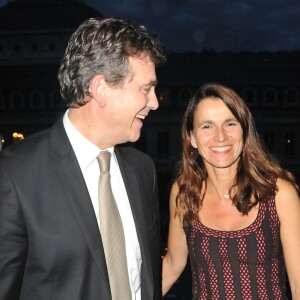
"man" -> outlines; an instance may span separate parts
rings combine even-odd
[[[142,124],[150,111],[158,109],[158,102],[154,91],[156,83],[155,65],[166,60],[165,51],[157,37],[144,28],[119,19],[98,19],[94,18],[84,22],[70,38],[58,75],[62,96],[69,108],[61,119],[50,129],[36,134],[1,152],[0,163],[0,299],[61,300],[94,300],[117,299],[110,285],[116,275],[110,275],[101,231],[103,212],[99,207],[98,186],[100,172],[98,154],[104,150],[111,152],[110,170],[112,191],[123,226],[124,247],[127,283],[130,289],[130,299],[160,299],[160,267],[157,183],[153,162],[148,156],[131,147],[117,145],[135,141],[139,138]],[[110,218],[113,230],[114,218]],[[118,300],[127,299],[125,295]]]

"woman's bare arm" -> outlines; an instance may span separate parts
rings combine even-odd
[[[188,254],[188,250],[186,242],[186,238],[185,233],[182,227],[182,222],[181,217],[177,214],[175,217],[176,205],[176,197],[178,192],[178,188],[177,184],[173,184],[170,195],[170,221],[169,225],[168,246],[168,250],[163,260],[162,286],[162,292],[164,296],[176,281],[183,271],[186,265]]]

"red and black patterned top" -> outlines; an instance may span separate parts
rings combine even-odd
[[[186,228],[186,233],[191,265],[193,282],[193,300],[227,299],[231,300],[235,299],[240,300],[277,300],[288,299],[285,295],[286,285],[285,269],[282,246],[280,239],[280,225],[275,205],[275,199],[272,199],[265,203],[260,203],[257,218],[250,226],[244,229],[236,231],[223,231],[213,230],[206,227],[197,219],[193,225]]]

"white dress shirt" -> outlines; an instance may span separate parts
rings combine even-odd
[[[100,171],[97,157],[101,151],[105,150],[110,151],[112,155],[111,157],[110,170],[112,190],[119,210],[123,225],[125,237],[127,261],[129,278],[132,295],[132,300],[141,300],[141,280],[140,276],[141,272],[141,262],[142,264],[140,249],[132,213],[128,197],[124,183],[113,147],[106,149],[100,149],[81,134],[72,124],[68,117],[68,111],[66,111],[63,119],[63,123],[68,137],[76,156],[87,186],[99,226],[100,226],[99,217],[98,186]]]

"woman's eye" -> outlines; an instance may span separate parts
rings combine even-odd
[[[233,126],[237,126],[238,123],[236,122],[229,122],[227,125],[227,126],[232,127]]]
[[[209,129],[210,127],[210,125],[204,125],[203,124],[202,129]]]

